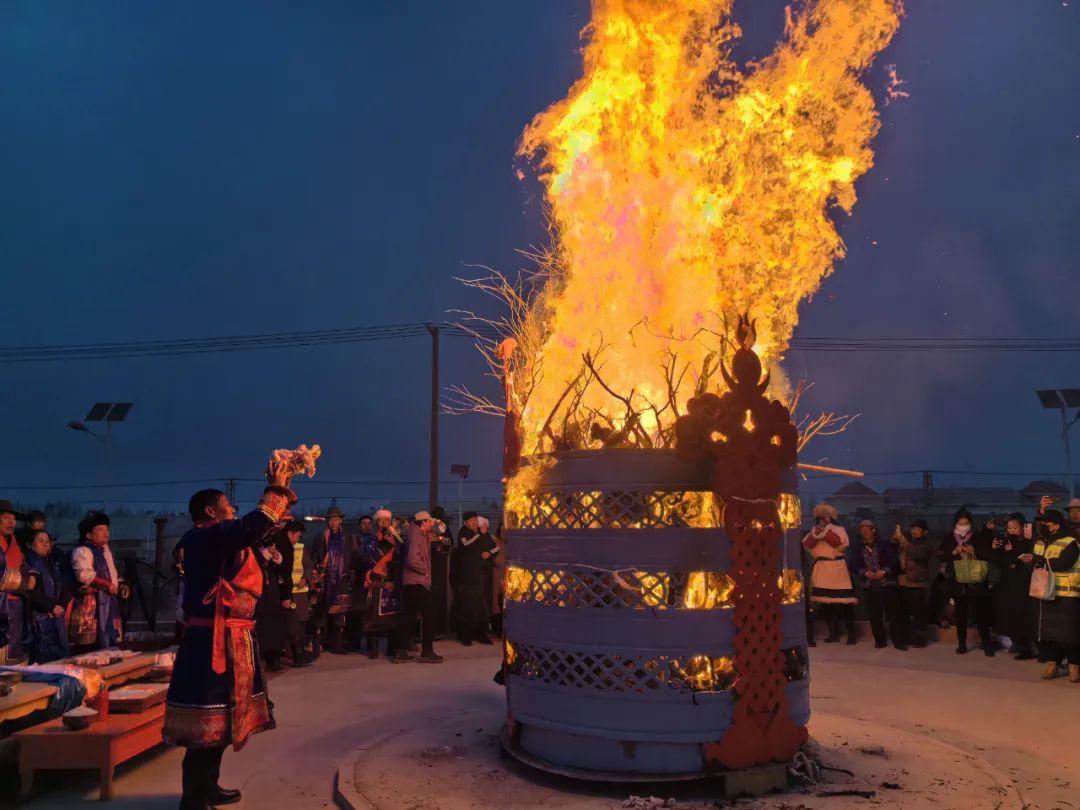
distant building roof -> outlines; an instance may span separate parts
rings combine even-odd
[[[1032,482],[1021,490],[1022,494],[1030,496],[1034,495],[1055,494],[1068,494],[1068,490],[1057,482],[1051,480],[1041,479]]]
[[[938,504],[951,505],[968,505],[972,506],[987,505],[1016,504],[1019,499],[1018,491],[1010,488],[990,487],[947,487],[945,488],[935,488],[933,501]],[[890,504],[922,504],[926,493],[920,488],[889,488],[882,493]]]
[[[859,481],[854,481],[846,484],[836,491],[832,497],[855,496],[855,497],[864,496],[878,496],[876,491]]]

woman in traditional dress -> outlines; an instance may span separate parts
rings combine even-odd
[[[381,508],[375,514],[375,534],[368,539],[363,550],[365,575],[363,583],[364,587],[363,630],[368,657],[374,659],[378,657],[381,638],[385,636],[387,640],[387,658],[393,657],[395,635],[401,614],[401,538],[393,525],[391,511]]]
[[[67,625],[67,611],[73,599],[71,583],[63,575],[61,562],[53,552],[53,541],[46,531],[40,530],[34,533],[26,557],[30,568],[37,572],[36,583],[28,598],[32,608],[32,619],[30,633],[30,655],[29,662],[33,664],[44,663],[68,657],[71,653]]]
[[[78,524],[80,542],[70,555],[77,591],[70,621],[70,641],[75,652],[109,649],[117,646],[122,636],[120,601],[121,588],[127,588],[121,582],[109,544],[110,536],[110,518],[102,512],[92,512]]]
[[[343,528],[344,516],[340,509],[335,505],[329,508],[326,515],[328,527],[315,541],[313,551],[314,563],[322,579],[323,589],[321,607],[326,623],[326,645],[329,652],[336,654],[346,654],[346,624],[353,605],[353,590],[361,560],[360,540],[354,535],[346,534]]]
[[[857,601],[845,556],[850,541],[844,528],[837,523],[838,517],[836,509],[828,503],[820,503],[814,509],[815,527],[804,537],[803,546],[813,559],[810,600],[827,620],[829,632],[825,642],[832,643],[840,641],[840,620],[844,622],[847,633],[847,644],[853,645],[857,643],[854,618],[854,606]]]

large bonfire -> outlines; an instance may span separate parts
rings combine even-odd
[[[856,200],[854,182],[873,165],[870,143],[879,125],[874,99],[859,77],[893,36],[902,12],[898,0],[820,0],[789,9],[784,34],[770,56],[743,69],[734,63],[731,49],[742,32],[731,19],[733,0],[594,0],[592,20],[584,31],[584,74],[565,98],[537,116],[524,132],[519,151],[537,167],[550,215],[552,244],[538,255],[540,272],[518,284],[497,276],[470,282],[506,299],[511,306],[498,335],[477,326],[493,366],[507,382],[510,416],[525,454],[611,445],[671,446],[674,422],[694,394],[724,389],[719,360],[727,355],[739,314],[748,313],[756,324],[756,350],[775,372],[796,326],[799,303],[813,294],[845,249],[828,213],[834,206],[849,213]],[[480,400],[459,391],[472,406]]]

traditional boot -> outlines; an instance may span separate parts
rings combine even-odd
[[[1069,683],[1080,683],[1080,665],[1070,664],[1069,667]]]
[[[826,620],[828,631],[826,638],[824,640],[825,643],[835,643],[840,641],[842,637],[840,631],[839,620],[833,615],[829,615]]]
[[[853,610],[850,610],[846,618],[847,640],[847,645],[853,645],[857,644],[857,637],[856,628]]]
[[[1058,663],[1054,661],[1046,662],[1046,666],[1041,676],[1042,679],[1049,680],[1057,678],[1059,674],[1058,667]]]

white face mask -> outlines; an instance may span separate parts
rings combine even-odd
[[[966,534],[971,531],[971,524],[961,523],[956,525],[956,531],[961,534]]]

